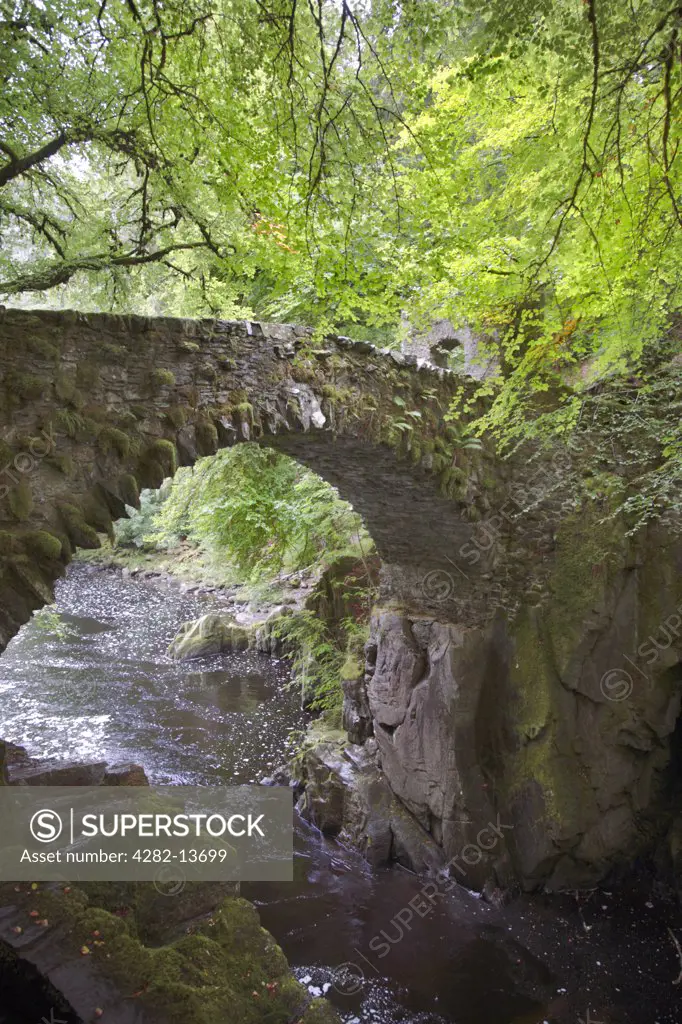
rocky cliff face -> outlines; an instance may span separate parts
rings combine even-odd
[[[364,670],[345,682],[345,723],[352,741],[365,746],[379,778],[439,848],[454,877],[478,889],[489,879],[502,886],[518,881],[525,889],[589,887],[615,869],[657,849],[659,865],[667,869],[679,853],[674,815],[679,778],[678,722],[682,689],[682,586],[682,546],[653,531],[634,544],[621,528],[584,515],[565,519],[557,530],[541,587],[514,606],[492,608],[479,622],[457,621],[420,609],[418,599],[405,603],[401,580],[398,599],[391,599],[390,568],[385,571],[383,601],[374,611]],[[370,799],[346,805],[354,814],[342,826],[353,836],[377,815]],[[423,868],[423,856],[404,845],[399,859]],[[361,761],[347,745],[346,767]],[[334,765],[327,763],[327,777],[333,777]],[[314,813],[315,796],[307,802]]]

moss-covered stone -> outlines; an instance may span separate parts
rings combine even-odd
[[[4,530],[0,531],[0,556],[4,556],[21,553],[22,547],[21,542],[17,534]]]
[[[78,363],[76,374],[76,387],[82,388],[86,391],[92,391],[96,386],[99,380],[100,373],[100,369],[98,365],[91,361],[85,360]]]
[[[247,626],[238,624],[231,616],[210,613],[197,619],[184,623],[169,647],[169,652],[176,660],[185,660],[223,652],[248,650],[256,646],[259,630],[263,623],[254,623]]]
[[[15,555],[7,559],[15,575],[20,581],[22,588],[31,592],[37,600],[37,604],[48,604],[54,602],[54,594],[52,586],[52,580],[43,576],[34,558],[26,555]]]
[[[4,440],[0,439],[0,471],[1,471],[9,467],[13,458],[13,452],[11,447]]]
[[[11,888],[11,901],[27,914],[30,909],[60,934],[60,944],[67,957],[80,957],[85,947],[89,971],[103,976],[124,999],[136,999],[142,1013],[170,1024],[214,1024],[228,1020],[233,1024],[291,1024],[300,1020],[308,1024],[335,1024],[337,1017],[322,999],[309,1004],[308,992],[291,977],[283,952],[260,924],[255,908],[243,899],[227,898],[186,934],[172,942],[153,947],[145,945],[138,936],[134,911],[122,917],[93,904],[84,890],[72,886],[67,889],[33,888],[23,893]],[[95,897],[97,887],[85,887]]]
[[[75,464],[73,459],[69,453],[51,453],[46,458],[47,464],[58,470],[61,473],[68,477],[73,476],[75,471]]]
[[[587,505],[580,513],[563,519],[556,535],[556,555],[550,581],[552,597],[547,614],[547,621],[558,672],[563,676],[569,668],[569,659],[577,649],[588,618],[602,607],[610,576],[624,561],[626,549],[624,540],[625,528],[622,523],[602,522],[603,514],[592,505]]]
[[[117,481],[117,487],[122,501],[127,505],[136,509],[140,507],[140,502],[139,487],[136,478],[131,474],[122,474]]]
[[[57,505],[60,517],[69,538],[74,546],[89,549],[95,549],[101,546],[96,532],[86,521],[80,509],[71,503],[62,502]]]
[[[62,554],[62,544],[58,537],[48,531],[42,530],[34,530],[22,534],[21,541],[28,552],[33,554],[40,560],[56,560],[60,558]]]
[[[208,417],[202,417],[195,423],[195,436],[198,453],[202,455],[210,455],[214,454],[218,446],[218,434],[217,429]]]
[[[121,458],[125,458],[129,456],[133,448],[133,438],[121,430],[111,426],[105,426],[100,431],[97,438],[97,445],[103,452],[108,453],[113,452]]]
[[[85,500],[83,504],[83,516],[86,522],[91,526],[99,533],[106,533],[112,542],[114,538],[113,525],[111,517],[108,508],[93,495],[89,495]]]
[[[156,389],[175,386],[176,380],[173,372],[167,369],[161,368],[157,368],[152,371],[151,376],[152,385]]]
[[[179,405],[175,405],[169,407],[166,411],[165,415],[168,421],[176,430],[181,428],[185,423],[187,419],[186,411],[184,407]]]
[[[71,543],[66,533],[62,532],[55,528],[54,534],[60,542],[62,550],[60,560],[66,566],[70,561],[72,557],[73,551]]]
[[[41,397],[48,387],[48,382],[36,374],[22,373],[13,369],[8,371],[5,377],[5,386],[8,392],[14,397],[31,401]]]
[[[44,359],[52,361],[59,358],[60,351],[58,346],[39,335],[29,335],[25,340],[27,348],[36,355]]]
[[[164,477],[171,476],[176,472],[177,466],[177,453],[175,445],[171,441],[164,439],[157,439],[148,448],[145,453],[145,458],[155,462],[160,465],[164,473]]]
[[[16,485],[9,490],[8,497],[9,506],[13,516],[18,520],[23,521],[28,519],[33,509],[33,499],[31,485],[25,478],[19,481]]]

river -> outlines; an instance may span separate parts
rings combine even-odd
[[[677,904],[645,876],[616,891],[602,888],[589,893],[517,898],[500,909],[459,887],[418,913],[397,915],[414,901],[423,882],[401,868],[372,872],[357,854],[323,838],[303,821],[296,820],[295,882],[246,884],[241,891],[258,906],[264,926],[276,936],[299,979],[314,993],[323,992],[334,1002],[345,1024],[670,1024],[682,1021],[677,973],[681,967],[669,928],[682,939],[682,922]],[[223,655],[178,665],[165,652],[180,623],[211,608],[215,598],[188,592],[177,583],[124,579],[119,572],[75,563],[57,587],[57,605],[36,615],[0,657],[0,736],[25,746],[33,757],[143,763],[151,782],[203,785],[259,781],[286,758],[290,732],[306,725],[285,663],[255,654]],[[34,1019],[6,1017],[7,1024],[36,1024]]]

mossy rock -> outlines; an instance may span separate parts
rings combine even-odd
[[[68,397],[67,403],[69,406],[78,411],[82,410],[86,404],[86,400],[84,395],[78,388],[74,387],[69,398]]]
[[[127,350],[125,346],[108,343],[102,343],[95,352],[95,357],[104,363],[120,363],[121,359],[127,355]]]
[[[271,936],[262,928],[255,908],[242,899],[226,899],[189,933],[169,944],[156,947],[145,946],[137,937],[134,917],[123,918],[89,903],[86,893],[73,886],[67,893],[41,888],[17,895],[13,887],[2,898],[20,904],[24,912],[34,911],[58,932],[65,954],[77,958],[85,944],[88,951],[88,970],[112,982],[123,995],[135,996],[142,1013],[167,1024],[212,1024],[229,1021],[234,1024],[288,1024],[302,1019],[307,1024],[335,1024],[337,1019],[331,1008],[325,1016],[322,1000],[309,1005],[307,992],[290,976],[285,958]],[[99,937],[93,943],[93,932]]]
[[[72,557],[73,551],[71,543],[67,535],[57,529],[53,529],[54,536],[60,541],[61,547],[61,553],[60,560],[65,566],[69,563]]]
[[[217,429],[213,423],[207,418],[202,418],[195,424],[195,435],[197,450],[199,454],[204,456],[213,455],[216,451],[218,447],[218,434]]]
[[[140,496],[138,483],[135,477],[131,474],[122,474],[117,481],[118,490],[121,500],[127,505],[134,508],[139,509],[140,505]]]
[[[61,558],[62,554],[62,544],[59,538],[50,532],[43,530],[32,530],[21,535],[21,541],[28,552],[35,555],[40,560],[57,560]]]
[[[97,533],[86,521],[80,509],[72,503],[64,502],[58,504],[57,509],[68,537],[74,546],[89,549],[96,549],[100,547],[100,543]]]
[[[245,421],[252,425],[254,421],[254,407],[250,402],[245,401],[237,404],[232,407],[232,415],[241,421]],[[300,411],[298,404],[295,411]]]
[[[111,421],[112,411],[103,404],[92,403],[85,406],[82,411],[83,416],[89,420],[93,420],[99,423],[103,423],[107,424]]]
[[[13,554],[19,554],[22,550],[22,545],[18,534],[5,530],[0,531],[0,556],[7,556]]]
[[[164,472],[164,476],[172,476],[177,468],[177,454],[174,443],[161,437],[150,445],[144,454],[145,458],[151,459],[158,463],[162,468]]]
[[[217,369],[211,362],[204,362],[195,371],[197,380],[205,380],[214,384],[218,377]]]
[[[155,390],[165,387],[173,387],[176,382],[176,378],[173,372],[167,369],[161,368],[155,368],[151,374],[151,382]]]
[[[73,459],[69,453],[62,454],[55,453],[46,456],[46,463],[68,477],[72,477],[75,472],[75,464]]]
[[[21,373],[15,370],[11,370],[6,374],[5,381],[5,387],[12,396],[27,400],[34,400],[42,396],[48,387],[48,382],[36,374]]]
[[[117,428],[109,426],[105,426],[100,431],[97,437],[97,445],[103,452],[108,453],[113,452],[121,458],[125,458],[130,455],[134,447],[133,438],[121,430]]]
[[[12,461],[13,457],[13,450],[5,441],[0,439],[0,471],[8,468]]]
[[[53,344],[46,339],[38,335],[29,335],[25,340],[25,344],[29,350],[36,355],[47,360],[53,361],[58,359],[60,354],[59,347]]]
[[[10,489],[8,496],[8,503],[13,516],[18,520],[23,521],[28,519],[33,509],[33,499],[31,486],[26,479],[22,479],[14,487]]]
[[[92,494],[84,501],[83,508],[83,516],[86,522],[91,526],[99,533],[106,533],[113,543],[114,537],[113,524],[108,508]]]
[[[243,403],[248,403],[249,397],[245,389],[235,389],[228,393],[227,400],[228,405],[232,407],[236,407]]]
[[[39,604],[51,604],[54,600],[54,594],[52,586],[52,580],[44,578],[34,560],[27,555],[16,555],[9,558],[9,564],[20,581],[23,588],[27,588],[38,600]]]
[[[76,374],[76,386],[85,390],[90,391],[95,388],[99,380],[100,374],[100,369],[96,363],[85,360],[78,363]]]
[[[166,411],[165,416],[168,421],[176,430],[181,428],[186,423],[187,417],[186,411],[184,407],[179,405],[175,405],[169,407]]]
[[[223,652],[242,651],[255,648],[262,623],[255,623],[245,626],[238,624],[230,616],[210,613],[183,624],[169,647],[169,654],[177,660],[187,660],[198,657],[202,657]]]
[[[163,466],[155,459],[149,456],[145,456],[138,464],[136,472],[139,479],[143,487],[155,490],[161,487],[166,476]]]

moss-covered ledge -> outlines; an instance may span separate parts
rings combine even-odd
[[[155,946],[144,942],[140,936],[150,928],[149,907],[155,900],[152,885],[137,885],[134,904],[117,905],[120,895],[115,885],[44,885],[7,883],[0,886],[0,937],[16,954],[32,963],[58,990],[86,1024],[101,1018],[105,1024],[210,1024],[228,1020],[233,1024],[298,1024],[336,1024],[337,1016],[325,999],[314,999],[290,974],[286,958],[269,933],[261,927],[255,907],[234,895],[223,899],[214,909],[191,921],[174,940]],[[164,897],[170,905],[175,897]]]

